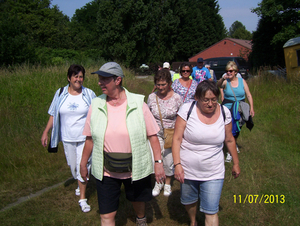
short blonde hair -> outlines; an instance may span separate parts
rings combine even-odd
[[[237,72],[238,70],[238,68],[235,62],[233,61],[229,61],[226,66],[226,70],[229,70],[231,68],[235,71]]]

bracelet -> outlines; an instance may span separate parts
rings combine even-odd
[[[180,164],[181,166],[181,163],[178,163],[173,166],[175,167]]]

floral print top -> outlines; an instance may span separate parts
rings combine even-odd
[[[172,89],[181,96],[182,99],[182,101],[183,99],[185,104],[186,103],[194,101],[194,97],[195,93],[198,83],[196,81],[192,80],[192,83],[189,89],[189,91],[188,88],[183,86],[179,81],[179,79],[177,79],[173,82],[172,87]],[[188,90],[187,96],[186,94],[187,90]],[[187,97],[184,99],[185,95]]]
[[[158,101],[162,117],[163,124],[164,128],[174,128],[175,126],[175,122],[177,114],[177,113],[179,109],[183,103],[181,96],[174,92],[173,96],[167,100],[163,100],[158,97]],[[163,131],[162,127],[156,99],[156,92],[150,94],[147,102],[148,106],[154,117],[159,127],[160,127],[160,131],[158,132],[158,136],[163,137]]]

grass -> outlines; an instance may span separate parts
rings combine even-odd
[[[298,137],[300,133],[300,80],[287,81],[276,77],[266,75],[259,77],[255,77],[247,81],[253,96],[255,108],[254,127],[251,133],[246,127],[242,129],[238,142],[241,152],[239,156],[242,173],[238,179],[232,179],[231,174],[231,164],[226,163],[226,175],[220,203],[220,225],[299,225],[297,216],[300,211],[299,171],[300,156],[299,149],[300,143]],[[2,85],[0,92],[1,99],[0,106],[0,134],[1,138],[0,165],[0,210],[11,203],[16,202],[20,197],[27,196],[44,188],[64,181],[71,177],[61,145],[57,154],[50,154],[40,145],[40,137],[48,119],[47,111],[56,90],[67,83],[66,72],[69,65],[53,67],[30,67],[25,65],[11,70],[0,70],[0,81]],[[78,184],[71,180],[56,188],[52,189],[37,197],[4,211],[0,211],[0,219],[1,225],[100,225],[100,219],[97,204],[97,198],[93,179],[88,188],[88,196],[92,211],[86,214],[81,212],[77,203],[78,199],[73,193]],[[168,199],[161,194],[146,205],[149,225],[189,225],[188,216],[180,202],[180,184],[175,180],[172,185],[173,193]],[[135,79],[132,72],[124,68],[125,74],[124,85],[128,90],[146,95],[146,100],[153,87],[153,83],[142,79]],[[119,210],[117,216],[117,225],[134,225],[134,213],[132,207],[122,193]],[[97,76],[89,74],[99,69],[103,62],[99,63],[86,69],[86,77],[84,85],[94,90],[97,95],[102,94],[97,84]],[[268,200],[265,195],[285,195],[284,203],[275,200],[271,203],[264,203]],[[204,214],[197,213],[198,225],[204,225]],[[264,198],[262,203],[251,201],[250,197],[256,195]],[[243,201],[248,194],[248,200]]]

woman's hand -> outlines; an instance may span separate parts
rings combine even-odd
[[[87,182],[89,178],[88,177],[88,170],[86,165],[80,165],[80,174],[82,178],[85,182]]]
[[[175,166],[175,170],[174,175],[175,179],[179,181],[180,183],[184,183],[184,171],[181,164],[179,164]]]
[[[234,164],[232,168],[232,174],[236,180],[237,176],[238,178],[240,174],[240,169],[239,164]]]
[[[87,136],[86,139],[84,147],[82,154],[80,165],[80,174],[83,180],[86,182],[89,180],[89,176],[87,166],[88,160],[90,157],[92,152],[93,146],[93,140],[91,136]]]
[[[156,182],[158,183],[162,183],[164,182],[166,177],[165,172],[163,168],[163,163],[155,163],[154,170],[155,170],[155,174]]]
[[[161,155],[161,149],[159,141],[157,135],[151,135],[153,136],[148,136],[149,142],[150,142],[153,153],[154,160],[161,160],[162,156]],[[162,163],[155,162],[154,166],[155,176],[157,183],[163,183],[166,177],[163,167],[163,163],[161,162]]]
[[[44,147],[48,146],[47,145],[48,138],[48,134],[49,130],[53,127],[53,116],[50,116],[46,127],[44,131],[43,132],[41,139],[41,142]]]
[[[43,132],[41,139],[41,142],[44,147],[48,146],[47,145],[48,137],[48,133]]]
[[[250,114],[252,117],[253,118],[255,114],[254,110],[252,109],[250,109]]]

